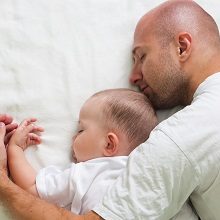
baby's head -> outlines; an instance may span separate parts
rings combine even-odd
[[[80,162],[99,157],[120,156],[125,155],[129,155],[132,150],[147,139],[151,131],[157,124],[157,120],[155,112],[146,96],[141,93],[128,89],[109,89],[97,93],[88,99],[82,107],[80,113],[79,118],[78,133],[74,136],[73,145],[73,150],[78,163]]]

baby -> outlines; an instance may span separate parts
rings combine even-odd
[[[107,190],[113,185],[117,178],[123,171],[126,165],[128,157],[132,150],[147,139],[151,131],[157,124],[157,119],[154,111],[148,99],[143,94],[127,89],[112,89],[99,92],[88,99],[82,107],[79,116],[78,133],[74,135],[72,147],[73,151],[73,157],[76,163],[69,164],[69,167],[63,170],[54,166],[50,166],[43,169],[38,173],[33,169],[27,161],[23,152],[29,145],[42,143],[38,132],[43,132],[43,128],[35,125],[36,119],[32,118],[24,120],[17,129],[11,138],[8,148],[8,162],[11,176],[15,183],[32,194],[57,205],[69,209],[76,214],[83,214],[94,208],[102,199]],[[185,203],[182,208],[172,220],[197,220],[198,218],[193,212],[189,203]]]
[[[157,118],[155,112],[146,96],[138,92],[127,89],[112,89],[99,92],[95,94],[87,100],[81,109],[79,117],[78,132],[73,138],[72,148],[74,161],[67,169],[63,170],[55,166],[51,166],[44,168],[37,173],[31,166],[26,159],[23,152],[28,146],[42,143],[39,133],[43,131],[43,128],[35,125],[36,119],[32,118],[24,120],[19,126],[11,138],[8,148],[8,161],[10,173],[12,178],[15,183],[32,194],[57,205],[70,209],[74,213],[81,214],[86,213],[97,205],[106,192],[122,172],[126,165],[128,157],[132,150],[147,139],[151,131],[157,124]]]

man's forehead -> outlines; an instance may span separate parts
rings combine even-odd
[[[149,42],[151,40],[154,38],[153,33],[154,35],[154,30],[152,26],[147,26],[143,27],[137,28],[139,27],[137,27],[134,34],[133,45],[133,49],[131,49],[135,52],[138,48],[142,48],[145,44],[145,47]]]
[[[134,38],[132,48],[132,54],[136,54],[137,51],[141,48],[141,44],[142,44],[144,38],[144,34],[143,29],[140,29],[140,31],[137,27],[134,34]]]
[[[136,38],[133,43],[132,48],[132,54],[134,55],[138,53],[141,53],[143,51],[147,51],[149,48],[152,41],[151,42],[151,37],[146,35],[139,39]]]

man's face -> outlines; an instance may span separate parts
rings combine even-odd
[[[137,27],[134,37],[133,51],[133,55],[134,63],[130,78],[131,83],[139,87],[141,91],[149,98],[156,109],[170,108],[175,106],[181,104],[186,94],[186,78],[185,74],[181,69],[179,62],[178,62],[176,49],[171,42],[169,44],[165,45],[158,41],[157,37],[152,35],[152,31],[143,31],[143,28]]]

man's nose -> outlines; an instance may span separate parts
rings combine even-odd
[[[141,68],[135,67],[134,66],[131,72],[130,77],[129,79],[131,84],[136,85],[137,82],[142,79],[142,73],[140,69]]]

